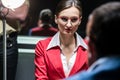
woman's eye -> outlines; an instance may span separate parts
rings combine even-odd
[[[79,19],[77,18],[73,18],[72,17],[71,22],[75,22]]]
[[[67,22],[69,20],[67,18],[63,17],[61,17],[61,19],[62,21]]]

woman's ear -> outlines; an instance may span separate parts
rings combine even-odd
[[[81,24],[82,16],[80,16],[78,25],[80,25]]]
[[[57,24],[58,23],[56,14],[55,16],[55,23]]]
[[[80,20],[82,20],[82,16],[80,16]]]

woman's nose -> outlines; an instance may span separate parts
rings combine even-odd
[[[66,24],[67,27],[72,27],[72,25],[71,20],[68,20]]]

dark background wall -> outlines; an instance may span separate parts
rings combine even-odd
[[[30,28],[35,27],[38,19],[39,13],[42,9],[46,8],[50,8],[53,12],[54,15],[55,10],[57,3],[61,0],[30,0],[30,8],[28,16],[26,20],[25,28],[24,26],[22,30],[20,33],[20,35],[28,35],[28,32]],[[94,8],[95,8],[104,3],[112,1],[120,1],[118,0],[81,0],[83,7],[83,17],[82,22],[77,32],[83,37],[85,37],[85,32],[86,24],[88,16]],[[53,25],[55,25],[56,28],[55,22],[54,24],[54,20],[53,21]]]

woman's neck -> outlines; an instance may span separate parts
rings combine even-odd
[[[68,47],[66,46],[75,45],[76,45],[76,37],[73,35],[60,35],[60,45]]]
[[[67,62],[68,62],[74,51],[76,46],[76,37],[74,36],[62,36],[64,35],[60,36],[60,45],[62,53],[66,56],[67,60]]]

